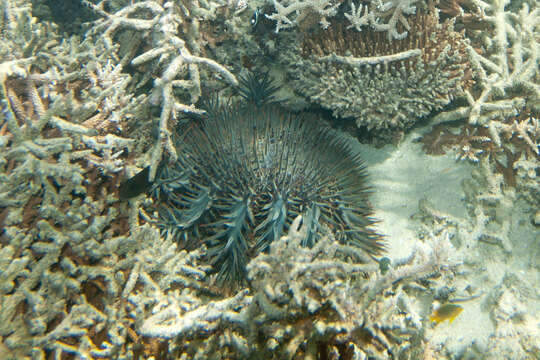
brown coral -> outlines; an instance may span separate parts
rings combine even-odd
[[[415,49],[422,49],[420,57],[424,64],[437,60],[438,56],[449,46],[455,52],[459,53],[461,62],[457,63],[459,67],[452,71],[451,78],[463,75],[458,71],[461,70],[464,74],[461,84],[465,89],[472,85],[470,69],[470,65],[466,59],[466,48],[463,33],[454,31],[453,26],[453,21],[447,20],[441,25],[436,11],[432,9],[428,12],[419,12],[409,18],[411,25],[408,36],[400,40],[389,40],[384,32],[376,31],[371,28],[367,28],[360,32],[345,26],[343,22],[335,21],[330,28],[320,32],[315,36],[305,38],[302,47],[302,57],[307,58],[312,55],[321,57],[334,54],[342,56],[352,56],[356,58],[377,57],[392,55]],[[402,61],[408,70],[417,66],[416,58],[410,57]],[[406,31],[402,25],[398,25],[398,32]]]
[[[420,118],[446,105],[458,94],[472,86],[472,77],[466,51],[466,41],[462,33],[454,30],[452,20],[447,20],[440,24],[437,11],[433,8],[426,12],[419,11],[407,19],[411,25],[407,36],[403,39],[388,40],[386,34],[372,29],[355,30],[338,21],[334,21],[329,28],[304,37],[299,50],[301,60],[292,58],[290,75],[297,92],[311,101],[333,111],[334,116],[355,119],[357,125],[381,131],[385,129],[402,130],[409,128]],[[405,32],[405,28],[398,24],[398,31]]]
[[[484,21],[484,15],[478,6],[474,4],[471,0],[439,0],[437,3],[437,7],[444,16],[455,19],[457,23],[468,31],[471,30],[487,30],[490,26],[488,23]]]
[[[507,118],[504,122],[498,123],[497,129],[491,129],[487,126],[482,126],[466,124],[454,130],[446,124],[436,125],[431,131],[422,137],[423,148],[426,153],[436,155],[442,155],[451,149],[457,151],[457,160],[468,160],[476,162],[483,158],[490,160],[494,165],[496,170],[504,176],[505,183],[510,186],[516,186],[517,162],[524,159],[529,160],[540,160],[539,150],[540,138],[540,131],[539,114],[529,109],[525,109],[519,115]]]

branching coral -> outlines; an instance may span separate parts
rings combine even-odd
[[[525,2],[518,13],[514,13],[506,8],[510,0],[495,0],[487,2],[473,0],[473,2],[482,12],[484,20],[493,26],[493,33],[486,31],[481,33],[481,49],[476,49],[471,46],[467,49],[471,63],[475,70],[476,82],[477,86],[472,90],[466,91],[466,96],[469,106],[442,113],[436,117],[435,121],[445,121],[466,118],[470,124],[488,126],[493,133],[498,133],[497,123],[510,115],[515,115],[524,109],[525,105],[534,110],[540,106],[539,66],[540,60],[540,9],[536,7],[531,8]]]
[[[3,49],[0,78],[2,93],[2,116],[0,123],[0,234],[2,265],[2,282],[0,312],[3,352],[14,358],[62,357],[71,354],[89,358],[93,349],[104,353],[117,351],[125,342],[127,327],[115,322],[118,312],[109,306],[125,280],[109,267],[123,259],[131,241],[127,236],[130,230],[139,230],[136,224],[129,225],[116,200],[117,173],[123,166],[122,152],[130,148],[131,140],[121,137],[121,127],[127,117],[137,118],[136,98],[124,92],[128,76],[107,65],[110,53],[89,41],[81,43],[73,39],[59,43],[53,27],[37,23],[31,18],[29,5],[5,9],[5,16],[16,22],[5,24],[1,31]]]
[[[497,172],[503,175],[507,185],[515,186],[523,180],[532,181],[537,177],[535,170],[539,165],[540,156],[538,152],[540,141],[540,127],[538,119],[532,112],[525,111],[519,115],[510,117],[494,123],[497,132],[490,131],[489,127],[468,124],[462,125],[455,129],[445,124],[436,125],[431,131],[422,137],[423,147],[427,154],[444,154],[447,150],[452,149],[457,153],[456,159],[477,162],[481,159],[487,159],[494,165]],[[525,164],[528,170],[523,171]]]
[[[456,106],[451,110],[442,112],[434,117],[434,123],[444,123],[425,136],[423,140],[428,150],[434,153],[443,153],[446,148],[455,148],[458,153],[458,158],[476,161],[480,158],[487,158],[504,177],[507,185],[516,186],[525,175],[520,169],[527,163],[528,185],[535,182],[538,187],[538,177],[534,169],[538,168],[540,157],[540,134],[538,116],[540,109],[540,11],[537,1],[524,2],[518,11],[510,9],[510,2],[504,0],[484,1],[470,1],[468,6],[475,6],[484,23],[490,26],[480,31],[469,28],[468,33],[473,40],[467,47],[468,56],[474,69],[475,85],[465,91],[467,106]],[[444,130],[448,121],[453,121],[466,119],[466,125],[461,124],[460,137],[456,137],[449,129]],[[483,141],[477,141],[474,136],[480,136]]]
[[[219,356],[242,358],[318,359],[334,355],[344,359],[351,359],[364,356],[376,359],[405,356],[420,356],[410,344],[421,340],[423,323],[404,287],[417,281],[422,282],[439,276],[457,263],[450,258],[452,248],[445,236],[434,239],[407,259],[396,261],[386,275],[380,274],[379,266],[374,262],[359,264],[367,260],[363,254],[353,247],[342,245],[330,237],[322,238],[312,249],[300,245],[309,230],[306,224],[300,226],[302,220],[299,216],[293,224],[289,235],[271,244],[269,253],[259,255],[248,264],[248,271],[251,287],[250,293],[240,291],[232,297],[202,305],[184,306],[175,300],[155,308],[154,313],[142,325],[142,334],[167,339],[168,346],[176,350],[176,354],[198,359],[212,358],[219,348]],[[197,331],[201,324],[213,331]]]
[[[387,1],[369,1],[369,4],[364,6],[362,1],[357,5],[351,1],[351,9],[350,13],[344,15],[351,23],[350,27],[354,27],[358,31],[362,31],[365,26],[370,25],[375,31],[382,32],[386,32],[388,40],[400,40],[405,38],[411,29],[407,17],[414,14],[417,10],[415,4],[422,4],[417,0],[391,0]],[[399,30],[398,25],[403,29]]]
[[[415,14],[416,8],[415,3],[422,3],[418,0],[390,0],[386,1],[371,0],[367,1],[361,1],[357,4],[350,2],[350,13],[346,13],[345,16],[351,24],[357,31],[361,31],[369,26],[379,32],[386,32],[389,41],[395,39],[404,39],[407,35],[410,28],[407,16]],[[305,21],[312,21],[313,16],[317,17],[321,26],[325,29],[330,26],[330,22],[327,18],[335,16],[338,12],[338,8],[342,2],[330,0],[307,0],[303,1],[289,0],[279,1],[273,0],[274,10],[273,14],[266,14],[267,18],[276,21],[276,32],[298,25]]]
[[[32,20],[29,0],[0,1],[0,82],[1,88],[0,151],[0,353],[7,358],[107,358],[124,359],[172,357],[201,359],[222,358],[421,358],[427,327],[427,305],[434,293],[435,283],[455,276],[452,241],[457,244],[494,243],[508,253],[519,245],[511,236],[512,205],[520,197],[504,187],[500,176],[479,176],[466,183],[473,223],[452,218],[423,206],[423,220],[434,222],[415,253],[406,259],[396,260],[383,272],[372,256],[380,250],[380,238],[372,229],[371,209],[365,195],[364,174],[350,142],[330,129],[317,133],[320,124],[305,117],[303,122],[272,133],[247,127],[237,116],[270,116],[282,125],[297,118],[262,101],[254,107],[227,104],[227,110],[207,106],[208,114],[186,125],[178,143],[170,143],[169,132],[182,112],[201,113],[195,106],[205,85],[217,77],[234,86],[237,79],[200,49],[202,41],[210,41],[198,32],[200,23],[215,17],[222,2],[190,1],[118,1],[86,2],[100,18],[83,42],[71,37],[61,42],[53,25]],[[151,222],[159,211],[147,217],[142,209],[152,207],[157,197],[118,202],[118,173],[140,155],[126,131],[137,123],[151,124],[153,105],[160,105],[160,141],[142,162],[157,165],[163,149],[181,149],[180,162],[159,174],[154,191],[171,201],[161,213],[177,216],[176,233],[183,233],[196,249],[180,249],[183,238],[161,233]],[[466,127],[469,144],[475,144],[488,132],[487,148],[497,143],[489,129],[497,128],[501,145],[510,139],[522,155],[502,165],[514,167],[533,205],[539,202],[535,146],[538,142],[537,112],[483,128]],[[490,295],[497,307],[490,312],[497,329],[491,341],[497,347],[506,334],[524,334],[515,345],[529,345],[529,355],[538,355],[537,333],[522,308],[525,296],[508,283],[518,283],[512,278]],[[229,296],[206,275],[215,270],[207,260],[228,246],[224,239],[238,238],[241,219],[252,230],[245,242],[254,245],[244,262],[247,287]],[[381,3],[380,36],[400,37],[413,26],[412,1],[395,2]],[[374,58],[370,55],[356,57],[363,67],[399,60],[412,68],[412,59],[427,56],[415,47]],[[206,152],[200,137],[185,138],[192,134],[212,135],[224,153]],[[296,136],[315,123],[311,131],[322,136],[308,146]],[[192,163],[207,158],[219,176],[208,176]],[[205,118],[223,119],[224,128],[205,128]],[[349,55],[344,53],[322,60],[343,66]],[[303,8],[285,15],[292,23],[311,10]],[[328,179],[319,184],[319,199],[308,186],[318,178]],[[223,202],[219,194],[225,182],[232,190]],[[533,97],[526,97],[527,108],[535,112]],[[287,198],[280,191],[283,184],[294,196]],[[362,18],[364,7],[347,15]],[[226,155],[231,161],[222,166],[216,163]],[[192,229],[214,216],[217,221]],[[259,182],[255,191],[244,184]],[[534,57],[531,49],[523,63]],[[251,196],[251,204],[238,194]],[[477,89],[469,92],[476,100]],[[289,228],[289,236],[280,237]]]
[[[130,148],[132,140],[114,134],[127,118],[138,117],[133,97],[125,92],[126,77],[107,65],[108,52],[95,53],[103,48],[88,42],[81,44],[74,42],[54,43],[45,48],[28,48],[37,53],[35,57],[23,58],[24,53],[13,45],[11,54],[14,58],[3,63],[2,89],[3,105],[0,128],[0,275],[2,284],[0,302],[0,333],[3,337],[2,354],[14,358],[37,358],[74,356],[84,358],[123,356],[133,358],[136,351],[135,313],[144,311],[143,292],[150,291],[146,303],[154,304],[159,297],[152,291],[177,285],[195,286],[203,271],[192,266],[198,255],[177,251],[172,239],[160,239],[158,230],[142,227],[121,213],[127,211],[117,200],[117,172],[124,167],[122,152]],[[136,305],[128,303],[135,286],[140,287]],[[40,71],[43,59],[49,59],[47,72]],[[22,17],[31,32],[33,24],[30,17]],[[80,62],[86,63],[86,70],[81,70]]]
[[[215,3],[207,2],[199,6],[198,2],[182,4],[171,2],[162,3],[155,1],[140,1],[127,6],[116,12],[109,14],[104,10],[107,0],[103,0],[97,5],[85,2],[104,18],[97,21],[93,29],[94,34],[100,34],[107,48],[112,48],[116,36],[122,32],[134,33],[130,51],[124,56],[123,63],[138,66],[148,63],[159,64],[160,76],[155,78],[150,103],[161,105],[158,143],[153,149],[149,162],[151,166],[149,177],[153,179],[164,148],[174,160],[177,156],[175,148],[172,143],[170,130],[179,113],[202,113],[193,105],[198,101],[201,94],[201,84],[199,66],[203,65],[219,75],[230,84],[236,85],[237,81],[234,75],[212,59],[198,56],[200,49],[197,41],[199,24],[199,18],[212,18],[217,7]],[[178,98],[173,94],[184,91],[184,98]],[[185,39],[179,36],[178,29],[184,29]],[[134,53],[140,46],[146,50],[141,54]]]
[[[282,2],[275,0],[273,1],[275,12],[270,15],[266,14],[266,17],[272,20],[276,21],[276,32],[282,29],[291,27],[300,23],[308,17],[314,14],[320,17],[320,23],[323,28],[328,28],[329,23],[325,17],[333,16],[337,13],[337,9],[340,4],[340,1],[328,0],[308,0],[302,1],[286,0]]]

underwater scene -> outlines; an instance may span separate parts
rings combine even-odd
[[[140,359],[411,360],[540,359],[540,0],[0,0],[0,360]]]

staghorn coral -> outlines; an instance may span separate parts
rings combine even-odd
[[[6,358],[111,358],[120,359],[185,357],[190,358],[293,358],[326,357],[421,358],[425,342],[427,306],[439,281],[446,283],[453,274],[447,267],[452,249],[443,230],[431,242],[428,236],[414,257],[394,262],[386,274],[380,274],[379,266],[356,249],[324,236],[311,248],[298,246],[306,231],[272,242],[268,253],[259,254],[248,267],[248,279],[254,285],[228,297],[210,283],[205,248],[182,252],[173,236],[161,236],[153,224],[140,225],[137,220],[146,216],[138,204],[152,205],[150,199],[135,198],[130,204],[117,203],[118,172],[141,154],[125,131],[136,123],[151,123],[150,81],[160,78],[175,54],[132,67],[131,61],[154,45],[154,31],[164,24],[142,29],[121,25],[111,32],[112,47],[88,35],[83,42],[70,38],[61,43],[54,27],[31,18],[29,1],[1,1],[0,72],[2,111],[0,118],[0,353]],[[492,297],[499,307],[491,311],[498,326],[490,345],[502,354],[511,353],[504,347],[505,335],[524,334],[521,338],[512,337],[518,354],[538,355],[534,324],[521,309],[532,297],[526,298],[512,287],[519,282],[510,277],[500,295],[495,290]],[[206,11],[197,12],[198,3],[174,1],[183,17],[187,7],[196,20],[193,30],[185,21],[175,34],[184,40],[197,33],[196,24],[213,15],[218,3],[201,3]],[[126,6],[143,2],[123,0],[105,2],[92,9],[107,20]],[[512,163],[527,179],[532,197],[537,168],[528,158]],[[509,202],[497,198],[498,204],[485,215],[492,217],[507,214]],[[142,10],[128,14],[125,19],[165,19],[160,15]],[[188,105],[191,91],[179,86],[173,100]],[[206,73],[201,65],[199,83],[210,83],[217,70]],[[196,35],[188,46],[193,55],[200,40]],[[173,81],[173,86],[178,81],[192,79],[182,72]],[[480,202],[488,207],[492,197],[488,192]],[[485,183],[478,181],[474,190],[481,195]],[[512,252],[520,244],[510,238]],[[167,128],[176,120],[171,114]],[[157,1],[165,9],[170,9],[165,2]],[[414,299],[419,291],[423,300]]]
[[[82,358],[111,358],[130,359],[140,352],[138,329],[147,306],[153,306],[163,298],[162,290],[182,286],[184,298],[189,299],[189,287],[200,288],[200,279],[205,273],[196,264],[197,252],[187,253],[176,250],[176,245],[172,239],[160,239],[158,231],[149,227],[131,226],[132,235],[107,229],[113,221],[119,222],[117,211],[111,210],[103,216],[94,210],[99,201],[86,200],[77,210],[75,202],[68,216],[80,220],[70,225],[63,218],[40,215],[34,230],[22,232],[15,224],[8,223],[2,240],[10,243],[3,246],[0,254],[3,271],[1,275],[3,285],[0,315],[2,322],[0,329],[6,351],[13,358],[36,358],[76,356]],[[65,225],[59,228],[50,224],[52,220],[63,221]]]
[[[518,169],[517,161],[529,161],[534,169],[540,158],[538,114],[540,103],[540,74],[538,70],[540,62],[540,29],[538,2],[524,3],[519,11],[512,12],[506,8],[509,1],[499,0],[487,2],[472,1],[481,12],[483,21],[489,24],[493,30],[473,33],[474,40],[467,50],[471,63],[475,67],[476,85],[465,92],[468,106],[458,106],[452,110],[443,112],[434,117],[434,123],[441,123],[465,119],[469,128],[476,133],[482,133],[486,140],[469,148],[480,154],[488,157],[504,175],[508,185],[515,186]],[[435,144],[430,140],[436,139],[448,147],[459,147],[450,134],[439,133],[434,135],[439,129],[435,130],[425,138],[430,147]],[[439,152],[445,151],[440,147]]]
[[[327,28],[330,25],[326,17],[335,16],[341,1],[329,0],[313,0],[299,1],[287,0],[280,2],[276,0],[273,0],[273,4],[275,12],[271,14],[265,14],[266,18],[276,21],[276,33],[282,29],[289,28],[306,20],[314,15],[320,18],[319,21],[323,28]],[[295,20],[291,20],[293,16]]]
[[[357,31],[361,31],[364,26],[368,25],[376,31],[380,32],[384,31],[387,32],[387,37],[389,41],[394,40],[403,40],[412,29],[408,21],[407,16],[415,14],[417,10],[416,5],[423,5],[424,2],[416,0],[389,0],[387,1],[368,1],[366,6],[364,1],[359,2],[357,6],[353,1],[350,2],[351,12],[345,16],[351,24],[349,27],[354,27]]]
[[[465,92],[468,106],[458,107],[450,111],[443,112],[435,117],[434,122],[443,122],[466,118],[469,124],[487,126],[495,138],[500,131],[498,127],[503,120],[509,116],[514,116],[527,108],[534,111],[540,106],[539,63],[540,10],[536,1],[531,2],[532,6],[524,2],[520,11],[515,13],[505,8],[511,2],[507,0],[495,0],[486,2],[474,0],[470,1],[477,6],[483,15],[483,20],[491,25],[494,30],[478,32],[474,44],[467,47],[468,56],[475,71],[476,86]],[[538,153],[538,148],[533,150]]]
[[[123,168],[124,160],[119,154],[130,146],[131,140],[107,132],[116,130],[120,122],[114,120],[118,111],[126,116],[134,109],[131,96],[124,93],[125,75],[93,69],[107,69],[107,52],[102,58],[94,54],[101,49],[96,44],[66,42],[42,49],[35,49],[37,57],[24,60],[13,46],[14,59],[7,62],[17,66],[17,70],[4,73],[2,84],[3,110],[0,125],[0,272],[1,284],[0,311],[2,343],[2,356],[9,358],[109,358],[130,359],[140,352],[134,327],[138,318],[133,314],[145,312],[144,305],[157,303],[160,286],[166,288],[180,285],[196,287],[205,267],[193,267],[199,254],[177,251],[172,239],[161,239],[158,230],[137,225],[135,207],[127,219],[127,209],[116,200],[118,171]],[[46,72],[40,73],[38,59],[49,58],[54,65]],[[135,286],[139,289],[136,300],[130,300]],[[80,71],[79,61],[87,64],[86,71]],[[97,129],[86,127],[90,118]],[[84,100],[91,95],[94,100]]]
[[[129,345],[132,321],[125,306],[116,307],[132,273],[139,244],[150,249],[159,232],[128,221],[125,207],[118,203],[116,193],[118,173],[124,166],[123,152],[131,148],[132,140],[121,136],[125,121],[137,119],[140,115],[136,97],[125,91],[130,79],[110,63],[111,53],[88,39],[80,43],[75,37],[59,43],[55,28],[49,24],[37,23],[30,15],[31,8],[26,1],[3,2],[5,16],[10,22],[2,24],[0,76],[2,103],[2,116],[0,120],[0,243],[1,284],[0,310],[2,345],[2,356],[9,358],[64,358],[68,356],[83,358],[110,357],[122,351],[127,358],[133,358],[135,345]],[[173,262],[179,265],[190,262],[184,253],[169,253],[171,243],[163,257],[177,256]],[[176,282],[182,278],[173,276],[176,268],[169,279]],[[154,262],[146,259],[145,268]]]
[[[0,74],[2,110],[0,121],[0,292],[1,345],[0,350],[4,358],[107,358],[130,359],[140,356],[139,336],[134,329],[145,310],[160,300],[160,290],[181,287],[186,295],[190,286],[198,290],[205,267],[196,264],[199,253],[177,251],[172,239],[162,239],[156,229],[137,224],[137,206],[129,210],[117,198],[118,173],[126,164],[125,153],[134,150],[134,140],[124,137],[127,127],[148,117],[146,95],[136,96],[132,79],[124,70],[127,64],[118,59],[119,50],[89,36],[82,43],[74,36],[61,42],[54,25],[32,19],[29,1],[1,1]]]
[[[388,41],[382,33],[367,29],[360,31],[346,28],[342,23],[337,22],[328,29],[303,39],[299,55],[287,54],[284,60],[290,68],[289,75],[293,80],[293,89],[310,101],[333,111],[334,116],[353,117],[357,125],[377,130],[388,129],[399,130],[408,128],[420,118],[447,104],[464,88],[469,86],[465,44],[462,34],[454,32],[451,20],[439,25],[436,11],[432,10],[427,13],[419,13],[409,18],[411,25],[410,35],[404,39]]]
[[[478,30],[486,30],[490,27],[488,25],[484,20],[483,15],[480,9],[470,0],[439,0],[436,6],[440,9],[441,15],[456,19],[456,23],[464,27],[467,31]]]
[[[434,126],[432,130],[422,136],[423,149],[429,154],[441,155],[450,150],[455,152],[457,160],[469,160],[473,162],[477,162],[482,159],[486,159],[493,164],[497,172],[503,175],[506,184],[513,187],[528,184],[527,186],[532,188],[537,180],[536,169],[539,165],[540,155],[537,150],[540,143],[540,126],[537,113],[525,110],[520,115],[508,117],[496,124],[497,132],[491,131],[488,126],[482,126],[467,124],[461,125],[454,128],[443,123]]]
[[[341,244],[330,236],[324,237],[310,249],[301,245],[310,228],[298,217],[292,225],[289,235],[271,243],[269,253],[261,253],[248,264],[248,276],[251,284],[249,293],[243,290],[230,297],[205,304],[193,303],[187,306],[174,299],[175,294],[169,294],[169,300],[154,308],[153,314],[143,322],[141,329],[143,335],[162,339],[177,357],[187,357],[195,359],[211,359],[225,357],[233,359],[248,358],[311,359],[330,357],[348,359],[367,357],[381,359],[419,356],[416,346],[422,342],[423,323],[413,298],[404,289],[410,284],[437,278],[457,263],[451,257],[451,247],[447,237],[441,236],[419,247],[417,252],[406,259],[396,261],[385,275],[380,274],[379,265],[373,261],[366,263],[365,255],[356,248]],[[201,326],[212,331],[200,331]]]
[[[113,13],[107,13],[106,8],[107,0],[103,0],[96,5],[86,1],[82,1],[103,17],[96,21],[91,32],[104,42],[106,49],[112,49],[116,38],[123,36],[131,36],[130,44],[125,50],[121,64],[139,67],[156,67],[144,75],[137,85],[139,88],[149,81],[153,81],[152,92],[148,100],[150,105],[161,105],[158,141],[149,154],[150,172],[149,177],[153,179],[164,150],[174,159],[177,155],[171,140],[171,129],[180,113],[202,113],[194,106],[201,96],[201,82],[200,65],[207,67],[213,72],[220,75],[223,80],[233,85],[238,84],[235,76],[214,60],[200,56],[199,33],[200,20],[213,18],[219,5],[215,2],[180,2],[138,1],[128,5]],[[142,53],[136,53],[139,48],[145,49]]]
[[[304,115],[288,113],[275,104],[268,103],[274,89],[266,76],[242,81],[250,87],[241,94],[254,100],[231,105],[214,104],[207,109],[208,116],[196,124],[188,123],[179,132],[182,140],[178,142],[179,153],[178,160],[161,171],[156,182],[157,201],[161,206],[159,224],[169,231],[174,232],[183,246],[193,248],[204,242],[208,248],[208,258],[220,280],[230,283],[242,283],[245,278],[245,266],[252,255],[267,249],[272,242],[278,239],[296,216],[302,214],[311,231],[304,244],[309,247],[318,240],[322,225],[331,226],[339,240],[357,247],[372,255],[380,253],[384,247],[380,238],[372,228],[371,207],[368,200],[369,189],[366,183],[366,172],[359,154],[353,147],[352,138],[322,125]]]
[[[454,106],[452,110],[442,112],[434,117],[433,124],[441,123],[422,138],[427,152],[443,154],[449,148],[456,150],[458,158],[476,161],[481,158],[487,158],[503,176],[508,186],[521,186],[523,178],[529,188],[539,185],[536,171],[540,158],[540,127],[538,121],[540,102],[540,74],[538,70],[540,62],[540,31],[539,10],[537,1],[524,2],[519,10],[510,10],[508,1],[496,0],[487,2],[477,1],[468,2],[469,7],[474,5],[484,24],[490,25],[487,30],[481,31],[471,28],[467,30],[472,40],[467,47],[468,56],[474,69],[475,85],[465,91],[465,99],[468,104],[464,106]],[[453,130],[447,125],[451,120],[454,126],[460,120],[458,130]]]
[[[416,13],[416,4],[423,5],[423,2],[418,0],[391,0],[385,1],[371,0],[356,2],[350,1],[350,13],[346,13],[345,16],[351,24],[350,27],[354,27],[357,31],[361,31],[369,26],[377,32],[386,32],[389,41],[396,39],[404,39],[411,30],[407,17]],[[318,20],[322,28],[327,29],[331,24],[327,18],[335,16],[339,13],[338,8],[342,3],[342,1],[325,0],[311,0],[299,1],[287,0],[281,1],[273,0],[274,12],[270,14],[266,14],[266,18],[276,21],[276,33],[283,29],[290,28],[301,24],[304,22],[312,22],[314,17]]]

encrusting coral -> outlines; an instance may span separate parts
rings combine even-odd
[[[446,105],[464,89],[470,86],[469,63],[466,56],[464,35],[453,30],[453,24],[450,20],[440,23],[435,9],[419,11],[407,18],[410,24],[409,34],[406,38],[389,40],[383,32],[368,28],[359,31],[336,21],[327,29],[305,37],[301,42],[299,54],[289,53],[283,55],[284,62],[289,68],[288,74],[293,80],[293,89],[308,100],[332,111],[335,116],[355,119],[356,125],[378,130],[386,129],[401,130],[409,128],[420,118]]]

